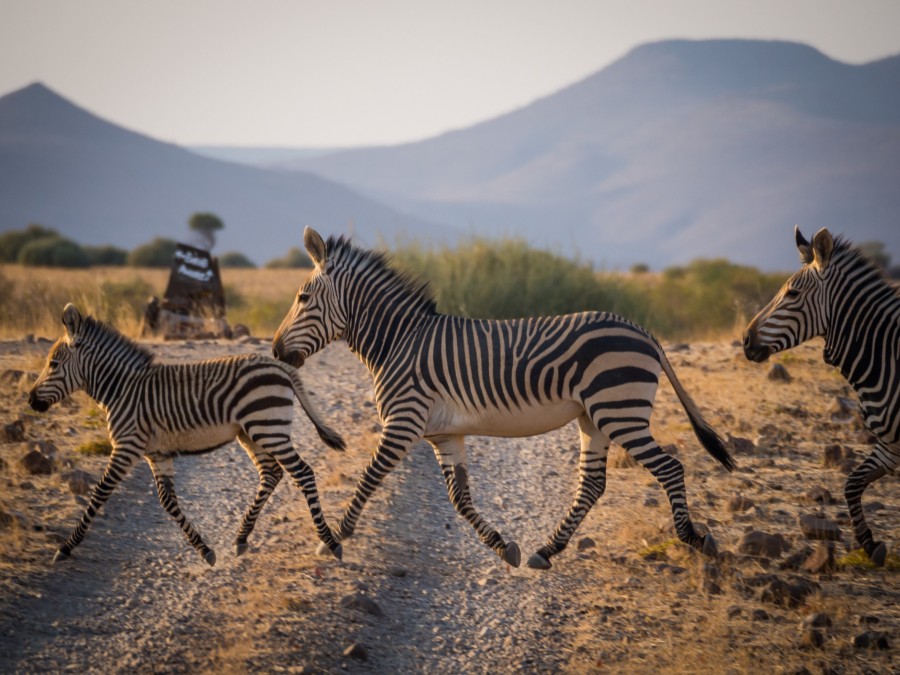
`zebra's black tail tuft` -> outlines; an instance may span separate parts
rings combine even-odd
[[[330,448],[337,451],[344,451],[346,448],[346,443],[342,436],[337,432],[326,426],[318,424],[315,424],[316,430],[323,442]]]

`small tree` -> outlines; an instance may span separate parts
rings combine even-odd
[[[228,252],[219,256],[219,265],[223,268],[256,268],[256,265],[242,253],[238,252]]]
[[[312,268],[313,264],[307,252],[297,247],[291,247],[284,256],[268,261],[265,265],[266,268]]]
[[[90,266],[123,266],[127,263],[128,251],[109,245],[103,246],[84,246],[83,248],[88,257]]]
[[[140,267],[169,267],[172,263],[177,244],[174,240],[158,237],[148,243],[140,246],[132,250],[128,255],[127,262],[129,266]]]
[[[46,266],[72,268],[81,268],[88,267],[90,263],[87,253],[77,244],[73,241],[56,236],[51,236],[29,242],[19,251],[18,262],[27,266]]]
[[[59,233],[52,229],[46,228],[38,224],[30,224],[23,230],[10,231],[0,235],[0,262],[6,262],[13,263],[18,261],[20,252],[29,243],[37,240],[50,238],[59,237]]]
[[[224,228],[224,224],[220,218],[213,213],[201,212],[197,212],[192,215],[189,220],[189,229],[197,234],[203,241],[206,249],[211,250],[215,243],[215,232]]]

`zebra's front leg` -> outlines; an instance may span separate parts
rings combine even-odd
[[[580,482],[573,502],[568,512],[546,544],[533,554],[527,562],[528,567],[535,569],[549,569],[551,565],[550,558],[564,550],[578,527],[605,490],[607,458],[610,441],[605,435],[597,429],[586,415],[582,415],[578,420],[580,430],[581,450],[579,466]]]
[[[887,473],[888,469],[877,457],[878,449],[865,459],[850,475],[845,484],[844,493],[854,530],[855,537],[875,565],[883,566],[886,559],[887,550],[884,543],[874,541],[873,535],[866,522],[861,502],[862,492],[873,482]]]
[[[520,549],[514,541],[505,542],[499,533],[487,523],[474,507],[469,490],[466,456],[463,436],[442,436],[427,439],[432,445],[446,482],[449,498],[458,514],[467,520],[475,530],[482,542],[497,554],[500,558],[513,567],[520,566]]]
[[[53,562],[67,559],[71,552],[83,539],[97,513],[121,481],[128,473],[140,453],[133,448],[117,447],[112,452],[107,466],[101,479],[92,491],[89,503],[80,521],[54,555]]]
[[[325,518],[319,501],[316,482],[314,473],[310,466],[296,453],[288,438],[287,446],[277,449],[272,449],[272,454],[283,470],[289,474],[305,496],[317,535],[325,548],[338,559],[342,559],[342,547],[339,539],[334,535]],[[320,554],[325,552],[320,549]]]
[[[630,455],[644,467],[649,470],[665,490],[671,506],[676,533],[681,541],[711,557],[717,557],[718,553],[717,545],[711,533],[707,533],[703,538],[698,535],[691,520],[687,500],[683,466],[680,461],[663,451],[649,433],[636,437],[630,433],[621,442]]]
[[[249,547],[247,540],[253,530],[264,505],[281,480],[284,472],[281,467],[271,454],[261,448],[242,432],[238,436],[239,442],[253,461],[259,473],[259,487],[254,501],[243,518],[239,532],[235,540],[235,554],[239,556],[246,552]]]
[[[154,475],[160,504],[164,509],[179,525],[188,541],[198,552],[205,561],[212,567],[216,561],[215,552],[206,545],[199,532],[181,511],[174,489],[174,466],[172,458],[153,459],[148,456],[146,459]]]

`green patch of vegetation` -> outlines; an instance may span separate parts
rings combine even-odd
[[[146,281],[140,278],[123,282],[107,281],[103,282],[100,287],[100,309],[98,319],[114,323],[123,318],[122,313],[126,314],[127,318],[138,320],[143,316],[144,306],[154,291],[153,287]]]
[[[297,247],[291,247],[284,256],[270,260],[264,266],[267,268],[312,268],[313,265],[307,252]]]
[[[851,568],[871,570],[878,569],[862,548],[851,551],[845,555],[836,560],[836,564],[839,569],[853,569]],[[889,571],[900,571],[900,555],[889,553],[886,557],[884,568]]]
[[[112,451],[112,444],[106,439],[87,441],[76,447],[76,452],[87,455],[108,456]]]
[[[667,558],[667,552],[670,548],[679,544],[679,540],[676,538],[671,538],[662,542],[648,546],[638,551],[638,555],[644,559],[653,560],[659,560]]]

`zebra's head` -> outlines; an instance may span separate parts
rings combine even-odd
[[[306,227],[304,231],[304,245],[314,265],[314,270],[300,288],[291,308],[286,315],[273,340],[273,353],[276,358],[295,367],[301,367],[307,358],[314,354],[331,342],[342,337],[346,326],[345,314],[340,304],[334,278],[334,263],[329,258],[326,243],[315,230]]]
[[[824,335],[828,326],[828,304],[826,300],[826,287],[833,267],[830,263],[835,244],[832,234],[825,228],[819,230],[813,238],[812,243],[808,242],[795,225],[795,238],[803,266],[788,279],[776,295],[750,322],[745,332],[743,343],[745,356],[751,361],[763,362],[771,355],[795,346],[815,337]]]
[[[84,388],[85,382],[78,353],[77,337],[82,323],[82,315],[70,302],[64,308],[62,319],[67,334],[58,340],[51,348],[43,369],[29,393],[28,401],[31,407],[38,412],[44,412],[52,405],[64,399],[74,392]]]

